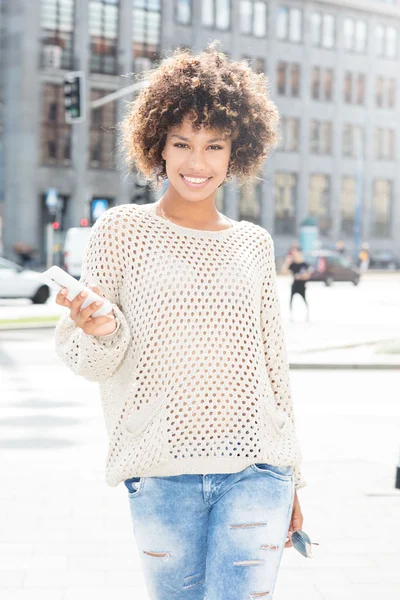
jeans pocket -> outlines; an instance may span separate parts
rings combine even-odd
[[[137,496],[142,493],[144,485],[144,482],[145,478],[143,477],[135,477],[124,480],[124,483],[128,490],[128,494],[130,498],[136,497]]]
[[[253,470],[258,473],[262,473],[273,477],[280,480],[286,481],[290,481],[293,475],[293,468],[290,466],[278,466],[272,465],[268,463],[254,463],[250,465]]]

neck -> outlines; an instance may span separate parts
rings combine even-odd
[[[214,203],[214,197],[212,196],[200,201],[190,201],[180,198],[175,198],[167,191],[161,198],[158,203],[160,208],[164,215],[178,224],[192,226],[204,226],[221,224],[226,226],[229,220],[219,213]]]

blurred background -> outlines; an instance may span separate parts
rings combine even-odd
[[[199,51],[216,38],[231,59],[248,61],[254,71],[267,74],[271,95],[281,114],[281,141],[257,177],[242,187],[234,180],[217,191],[217,208],[229,217],[251,221],[267,229],[274,238],[281,306],[291,370],[292,389],[307,486],[299,491],[306,532],[321,545],[314,547],[314,560],[306,560],[292,550],[285,550],[275,596],[277,600],[293,598],[366,600],[379,597],[394,600],[400,597],[399,548],[400,524],[400,324],[399,320],[400,226],[400,0],[0,0],[0,477],[0,594],[7,600],[79,600],[92,591],[98,598],[123,597],[147,598],[136,552],[125,490],[106,488],[103,475],[107,443],[97,386],[70,373],[54,354],[54,326],[64,309],[55,304],[54,292],[41,283],[37,273],[56,263],[79,279],[83,253],[93,223],[108,207],[124,203],[144,203],[158,201],[166,187],[153,191],[138,173],[127,174],[119,156],[117,122],[141,85],[134,86],[131,74],[143,73],[179,45]],[[288,313],[292,275],[280,269],[296,245],[312,272],[306,285],[310,319],[299,295],[293,298],[293,314]]]

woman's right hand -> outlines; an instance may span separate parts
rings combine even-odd
[[[77,296],[74,300],[70,301],[66,298],[67,291],[64,287],[56,296],[56,303],[70,309],[70,316],[77,326],[83,330],[85,334],[96,336],[102,336],[110,334],[114,332],[116,328],[116,321],[112,311],[106,315],[92,318],[92,314],[98,310],[101,304],[92,303],[82,310],[81,307],[87,295],[87,292],[83,292]],[[89,288],[100,296],[103,297],[99,289],[94,285],[88,285]]]

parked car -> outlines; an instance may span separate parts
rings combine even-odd
[[[11,261],[5,259],[0,257],[0,298],[5,299],[5,298],[14,299],[24,298],[31,299],[34,304],[42,304],[46,302],[50,295],[49,287],[39,280],[38,272],[27,269]]]
[[[360,270],[352,264],[351,259],[336,252],[329,250],[317,250],[308,253],[304,253],[304,259],[312,268],[311,276],[309,281],[323,281],[325,285],[330,286],[336,281],[351,281],[354,285],[358,285],[360,278]]]
[[[390,250],[377,250],[375,251],[371,251],[370,255],[369,268],[395,269],[400,269],[400,259],[394,255],[394,253]]]
[[[63,253],[64,259],[64,269],[71,275],[77,279],[79,279],[81,275],[82,263],[85,249],[91,233],[91,227],[74,227],[68,229],[65,236]]]

